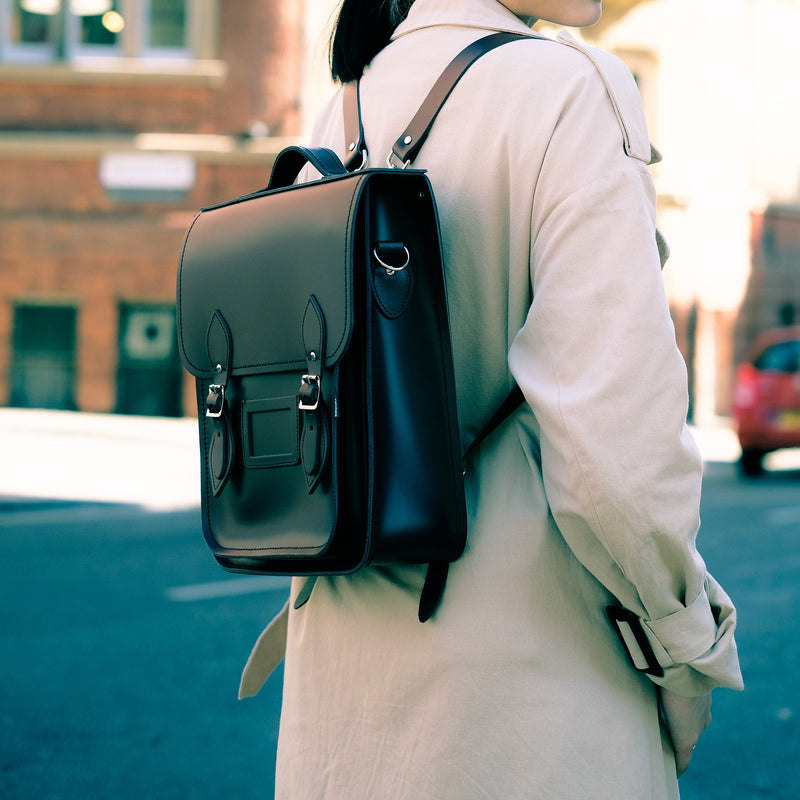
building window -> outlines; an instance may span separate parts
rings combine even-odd
[[[74,306],[19,304],[14,311],[13,348],[10,387],[10,405],[24,408],[75,409],[74,390],[75,369],[74,368],[77,312]]]
[[[119,352],[116,409],[117,413],[158,416],[180,416],[182,412],[182,369],[177,350],[175,306],[170,305],[147,303],[121,303],[119,310]]]
[[[78,40],[81,46],[115,47],[118,43],[118,37],[124,29],[124,19],[119,12],[119,3],[101,0],[94,2],[87,2],[71,2],[72,14],[79,27]]]
[[[11,41],[17,44],[45,44],[52,41],[53,23],[52,15],[39,13],[35,10],[26,10],[31,6],[27,6],[20,0],[14,0],[11,11]]]
[[[148,35],[148,44],[150,49],[184,49],[188,46],[187,37],[187,0],[149,0],[147,9],[148,15],[146,28]]]
[[[39,13],[40,9],[28,5],[22,0],[1,0],[0,10],[2,14],[0,29],[3,33],[2,41],[3,55],[13,57],[17,60],[46,60],[53,51],[53,44],[56,38],[55,31],[57,20],[53,14]]]
[[[0,0],[0,60],[7,62],[56,62],[114,56],[145,59],[162,58],[191,58],[200,56],[201,45],[196,34],[204,27],[195,23],[211,15],[212,0]]]

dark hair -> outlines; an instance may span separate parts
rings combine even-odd
[[[344,83],[359,79],[374,56],[388,44],[395,28],[407,15],[414,0],[343,0],[331,39],[330,48],[330,64],[331,74],[334,80]]]

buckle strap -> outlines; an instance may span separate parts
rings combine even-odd
[[[368,158],[360,110],[360,81],[345,84],[343,91],[344,116],[345,130],[345,139],[347,154],[344,164],[348,172],[354,171],[365,168],[368,164]]]
[[[297,594],[295,599],[294,608],[299,609],[307,603],[310,598],[319,575],[312,575],[307,577]]]
[[[208,356],[215,375],[215,383],[209,384],[205,402],[207,430],[207,459],[208,476],[213,494],[216,498],[221,493],[231,475],[234,459],[234,441],[229,409],[227,404],[226,393],[233,367],[233,342],[231,332],[221,311],[217,308],[213,313],[206,335],[206,341]]]
[[[418,611],[418,620],[423,623],[429,620],[434,614],[440,605],[444,592],[449,569],[449,563],[445,561],[438,561],[429,563],[421,595]]]
[[[624,647],[630,662],[636,670],[657,678],[663,677],[663,669],[646,633],[641,618],[627,609],[616,606],[607,606],[606,612],[618,636]]]
[[[473,62],[492,49],[507,43],[537,37],[532,33],[528,35],[509,32],[499,32],[485,36],[463,49],[450,63],[434,84],[417,112],[406,128],[394,144],[387,158],[387,166],[404,168],[414,161],[426,138],[441,108],[458,82]]]
[[[509,32],[496,32],[483,37],[469,45],[456,55],[434,84],[418,110],[401,135],[394,144],[386,159],[387,166],[393,168],[406,168],[415,159],[427,136],[439,111],[460,79],[474,61],[491,50],[506,43],[520,40],[545,38],[532,32],[525,34]],[[360,96],[359,81],[345,84],[343,94],[344,132],[347,152],[345,166],[349,172],[366,167],[369,159],[360,112]]]
[[[515,386],[513,390],[508,394],[502,403],[495,411],[490,419],[478,433],[464,450],[462,457],[462,461],[466,463],[470,457],[487,437],[494,431],[520,407],[526,401],[523,393],[519,386]]]
[[[313,493],[319,484],[328,460],[329,426],[323,402],[322,387],[322,373],[325,365],[326,343],[326,328],[324,315],[316,296],[311,293],[303,317],[301,331],[302,339],[307,361],[307,373],[301,376],[298,405],[299,410],[302,414],[301,459],[306,478],[309,494]]]

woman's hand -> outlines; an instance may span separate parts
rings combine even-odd
[[[701,734],[711,722],[711,693],[696,697],[685,697],[662,688],[660,692],[660,700],[661,714],[671,738],[675,754],[677,773],[679,777],[687,768],[692,757],[694,748]]]

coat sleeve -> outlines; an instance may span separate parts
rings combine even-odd
[[[685,422],[688,398],[686,369],[676,344],[661,274],[655,224],[655,189],[645,163],[651,150],[625,144],[626,131],[646,130],[637,93],[624,85],[622,104],[596,62],[568,94],[537,178],[532,220],[530,269],[533,300],[525,324],[514,339],[509,355],[510,369],[536,417],[531,435],[538,440],[544,484],[554,520],[576,556],[628,610],[638,616],[664,674],[654,681],[687,696],[702,694],[716,686],[742,687],[734,638],[735,608],[708,572],[696,548],[703,463]]]

